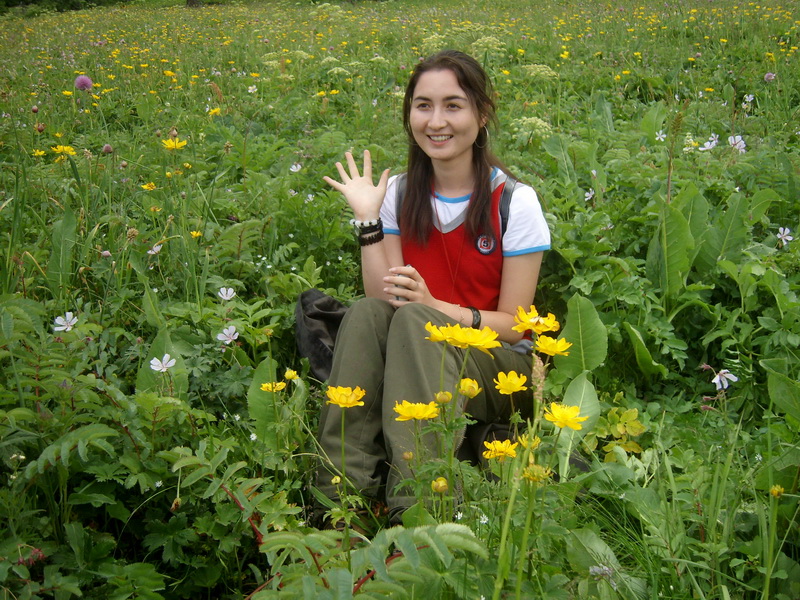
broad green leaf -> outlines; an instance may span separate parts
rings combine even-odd
[[[565,326],[561,337],[574,344],[569,348],[569,356],[554,356],[555,366],[560,372],[569,377],[574,377],[585,371],[590,371],[601,365],[606,358],[608,342],[607,331],[591,301],[576,293],[567,304],[568,312]]]
[[[265,358],[256,368],[247,395],[248,408],[249,414],[255,425],[255,432],[259,440],[266,444],[268,448],[277,451],[277,437],[275,433],[275,428],[280,412],[278,404],[281,400],[281,394],[286,392],[270,392],[260,389],[263,383],[276,382],[277,363],[271,358]]]
[[[73,272],[73,250],[77,237],[77,224],[75,214],[69,206],[65,206],[63,217],[54,223],[52,234],[52,244],[50,258],[48,262],[47,273],[48,285],[54,297],[61,298],[68,288],[68,284]]]
[[[693,183],[692,182],[673,199],[673,206],[681,211],[687,222],[693,239],[696,242],[701,239],[709,227],[708,220],[709,206],[708,202]],[[700,250],[700,244],[696,243],[694,251],[690,253],[689,262],[691,266],[694,262],[695,257]]]
[[[641,370],[646,376],[659,375],[665,378],[668,372],[665,366],[656,362],[653,358],[644,341],[641,333],[634,326],[627,322],[623,322],[623,326],[627,332],[633,346],[637,364]]]
[[[599,95],[594,108],[594,117],[593,121],[599,125],[607,133],[612,133],[615,131],[611,104],[607,101],[603,95]]]
[[[779,372],[769,367],[766,361],[760,361],[761,366],[767,370],[768,374],[768,390],[770,398],[777,412],[781,412],[795,420],[797,424],[800,424],[800,383]]]
[[[642,119],[640,126],[641,131],[645,133],[650,142],[655,142],[655,137],[658,131],[662,129],[664,121],[666,117],[666,108],[663,102],[658,102],[647,111]]]
[[[729,199],[726,211],[713,222],[700,241],[701,247],[697,256],[700,266],[705,270],[713,269],[719,259],[730,258],[735,261],[739,252],[747,241],[747,228],[745,223],[749,210],[749,204],[743,194],[735,193]]]
[[[689,251],[694,247],[694,243],[687,220],[679,210],[673,206],[665,203],[661,207],[659,223],[656,232],[651,241],[647,254],[646,269],[648,277],[667,297],[675,297],[685,285],[685,279],[690,266]]]
[[[784,201],[776,192],[771,189],[760,189],[752,197],[750,201],[750,209],[748,217],[751,222],[755,223],[760,221],[766,213],[772,203],[780,203]]]
[[[559,173],[566,183],[577,183],[577,179],[573,163],[569,153],[569,148],[568,143],[564,137],[560,135],[553,135],[543,142],[542,146],[549,155],[555,159],[558,165]]]
[[[563,404],[570,406],[576,406],[580,408],[579,416],[589,418],[581,423],[582,429],[574,430],[570,428],[565,428],[560,432],[558,440],[559,469],[562,480],[567,480],[569,472],[569,460],[575,447],[580,439],[593,430],[600,416],[600,404],[594,387],[586,377],[586,373],[582,373],[571,382],[564,394]]]

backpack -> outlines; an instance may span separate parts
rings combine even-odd
[[[499,204],[499,209],[501,221],[501,240],[507,229],[510,203],[515,189],[519,181],[508,174]],[[397,177],[397,191],[396,212],[398,224],[400,216],[402,204],[405,194],[407,174],[403,173]]]

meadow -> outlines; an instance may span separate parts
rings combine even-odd
[[[800,477],[800,239],[800,6],[797,1],[738,2],[730,0],[513,3],[398,0],[353,3],[229,2],[188,9],[178,0],[132,1],[121,6],[31,17],[4,16],[0,38],[0,595],[4,598],[478,598],[797,599],[800,595],[798,484]],[[406,143],[400,120],[403,87],[418,58],[448,46],[469,52],[483,63],[496,85],[500,127],[492,132],[493,148],[517,176],[535,187],[546,205],[554,246],[545,257],[535,308],[558,319],[570,353],[536,352],[525,380],[537,417],[475,464],[414,456],[416,504],[402,526],[390,527],[380,510],[365,524],[370,536],[318,529],[312,517],[316,421],[327,391],[295,349],[294,310],[299,293],[315,286],[347,303],[361,294],[358,248],[344,200],[322,182],[346,150],[370,150],[377,167],[403,171]],[[464,422],[446,401],[415,423],[448,439]],[[341,502],[328,510],[349,520],[352,507],[370,507],[343,483]],[[452,398],[474,393],[455,382],[442,382]]]

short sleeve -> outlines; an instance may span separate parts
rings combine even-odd
[[[383,230],[385,234],[400,235],[397,212],[397,180],[398,176],[392,176],[389,180],[385,197],[381,209],[380,214],[383,224]]]
[[[537,195],[534,189],[524,184],[518,184],[513,193],[510,205],[506,232],[502,239],[503,256],[513,256],[533,253],[551,249],[551,238],[549,229]]]

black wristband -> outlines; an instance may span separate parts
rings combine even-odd
[[[355,223],[356,230],[359,236],[363,236],[368,235],[374,233],[382,232],[383,226],[382,220],[379,217],[376,221],[361,225]]]
[[[476,308],[471,306],[466,307],[472,311],[472,322],[471,327],[479,330],[481,323],[481,315],[480,311]]]
[[[382,230],[381,230],[376,233],[368,235],[359,235],[358,240],[361,247],[377,243],[384,239],[384,234]]]

